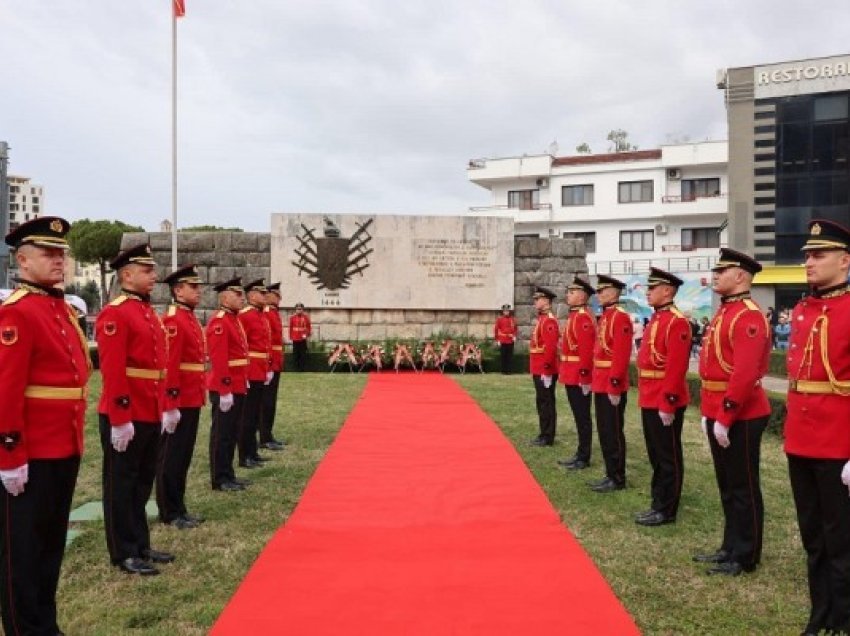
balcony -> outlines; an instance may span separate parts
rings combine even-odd
[[[662,203],[683,203],[694,202],[705,199],[724,199],[727,197],[727,193],[719,193],[711,195],[668,195],[662,197]]]
[[[552,205],[549,203],[536,203],[529,206],[521,207],[510,207],[506,205],[478,206],[469,208],[470,213],[474,214],[514,219],[516,224],[535,223],[547,223],[552,222]]]
[[[610,261],[588,262],[589,273],[593,275],[603,274],[612,275],[645,274],[649,272],[650,266],[672,272],[707,272],[713,267],[717,260],[717,254],[712,255],[677,257],[663,257],[629,260]]]

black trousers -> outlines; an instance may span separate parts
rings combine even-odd
[[[233,464],[234,453],[237,443],[237,437],[245,401],[245,394],[233,394],[233,404],[230,410],[226,412],[222,412],[219,407],[220,395],[214,391],[209,393],[211,405],[211,427],[209,445],[211,484],[213,488],[220,487],[223,483],[232,482],[236,479]]]
[[[184,499],[185,495],[187,475],[191,462],[197,435],[201,407],[180,409],[181,418],[173,434],[163,433],[160,442],[156,486],[156,497],[160,520],[167,523],[187,513]]]
[[[576,424],[578,439],[578,447],[575,454],[576,458],[589,463],[591,455],[592,439],[592,420],[591,415],[592,393],[584,394],[579,385],[566,385],[565,388],[568,401]]]
[[[759,563],[762,549],[764,517],[764,508],[760,484],[760,448],[762,435],[767,425],[768,416],[756,419],[736,421],[729,429],[730,446],[724,449],[718,444],[713,434],[714,419],[707,419],[707,435],[711,451],[724,517],[724,528],[722,549],[730,553],[733,560],[746,567],[754,567]]]
[[[500,353],[500,367],[501,373],[506,375],[511,373],[514,349],[514,343],[503,343],[499,345]]]
[[[250,381],[239,426],[238,449],[239,462],[244,463],[248,458],[254,459],[258,454],[257,432],[260,420],[263,397],[265,387],[263,381]]]
[[[556,396],[557,380],[558,376],[556,374],[551,376],[552,380],[549,389],[543,385],[542,376],[536,375],[532,375],[536,396],[536,405],[539,421],[539,438],[549,443],[553,443],[555,438],[557,423]]]
[[[811,612],[806,632],[818,633],[822,630],[850,633],[850,499],[847,487],[841,481],[840,475],[846,460],[803,458],[789,454],[788,459],[790,480],[795,501],[799,526],[803,544],[807,554],[808,579],[811,604]]]
[[[135,433],[126,450],[120,454],[111,445],[111,426],[106,415],[100,414],[99,419],[101,444],[103,451],[103,497],[104,519],[107,546],[113,565],[132,557],[142,558],[143,551],[150,548],[149,528],[145,508],[152,492],[156,474],[161,422],[133,422]]]
[[[273,378],[269,384],[264,387],[262,398],[259,429],[259,440],[261,444],[274,441],[273,428],[275,420],[280,378],[280,372],[274,372]]]
[[[294,364],[296,371],[301,372],[305,371],[306,367],[307,353],[307,340],[292,341],[293,356],[294,358]]]
[[[600,446],[605,464],[607,477],[619,485],[625,484],[626,478],[626,441],[624,433],[624,416],[627,400],[627,393],[620,394],[621,399],[618,407],[611,404],[608,393],[594,393],[594,399],[597,428]]]
[[[669,426],[664,426],[657,409],[641,408],[642,425],[648,456],[652,470],[651,489],[651,508],[668,516],[676,517],[682,491],[684,472],[682,445],[681,440],[685,407],[681,407],[675,411],[673,423]]]
[[[14,498],[1,486],[0,503],[0,607],[4,631],[9,635],[27,634],[54,635],[59,632],[55,599],[64,553],[69,514],[80,463],[79,456],[63,459],[29,460],[28,480],[23,493]]]

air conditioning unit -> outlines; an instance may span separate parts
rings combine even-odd
[[[682,175],[681,174],[681,170],[677,168],[671,168],[667,170],[667,178],[670,180],[680,180]]]
[[[667,224],[660,223],[655,225],[654,230],[656,235],[666,235],[670,229]]]
[[[547,178],[538,178],[536,181],[536,185],[539,187],[544,188],[548,188],[549,184],[549,179]]]

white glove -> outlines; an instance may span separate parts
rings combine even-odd
[[[232,408],[233,404],[233,393],[228,393],[226,394],[221,394],[219,401],[219,407],[220,411],[224,412],[228,412]]]
[[[675,413],[670,413],[659,410],[659,416],[663,425],[663,426],[667,427],[671,426],[675,418]]]
[[[129,421],[128,423],[111,427],[111,443],[116,452],[125,452],[135,433],[133,424]]]
[[[266,374],[266,378],[264,384],[265,385],[269,385],[271,382],[274,376],[274,372],[270,371],[269,370]]]
[[[841,477],[842,483],[847,486],[850,491],[850,460],[845,465],[842,470]],[[4,486],[5,484],[5,478],[4,480]]]
[[[715,420],[713,429],[713,433],[718,444],[723,448],[728,448],[730,445],[730,441],[728,435],[729,427],[725,426],[719,422]]]
[[[591,385],[589,384],[581,384],[580,387],[583,395],[586,396],[590,393],[591,389]]]
[[[181,412],[177,409],[173,409],[162,413],[162,431],[169,434],[173,434],[174,433],[181,418]]]
[[[611,403],[614,407],[619,405],[621,400],[621,396],[617,394],[608,394],[609,399]]]
[[[704,436],[707,436],[707,420],[706,416],[701,418],[701,424],[700,422],[702,432]]]
[[[550,375],[542,375],[541,378],[543,385],[546,389],[550,388],[552,384],[552,376]]]
[[[28,480],[28,464],[26,463],[18,467],[7,470],[0,470],[0,479],[3,485],[10,495],[16,496],[24,492],[24,487]]]

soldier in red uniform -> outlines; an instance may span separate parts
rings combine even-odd
[[[69,229],[68,221],[55,217],[42,217],[23,224],[5,236],[6,243],[14,249],[21,284],[0,308],[0,401],[5,412],[0,430],[0,476],[3,486],[0,510],[0,607],[5,634],[59,634],[55,599],[64,551],[70,509],[82,452],[87,382],[90,371],[87,344],[72,309],[65,303],[62,291],[55,286],[62,283],[68,245],[64,237]]]
[[[806,276],[813,294],[799,302],[793,311],[787,366],[789,385],[785,426],[785,447],[801,536],[808,558],[808,575],[811,610],[804,634],[833,633],[850,634],[850,446],[850,289],[847,281],[850,262],[850,230],[831,221],[817,220],[810,223],[810,236],[804,247]]]
[[[264,390],[273,379],[270,357],[271,351],[271,337],[269,324],[264,317],[266,288],[263,280],[259,279],[248,284],[244,288],[248,303],[238,314],[239,321],[245,333],[248,345],[248,361],[247,377],[249,382],[240,429],[238,443],[239,467],[251,469],[259,466],[267,459],[258,454],[257,433],[260,421]]]
[[[721,548],[714,552],[694,555],[694,561],[713,563],[708,573],[734,576],[755,570],[761,556],[764,513],[759,478],[760,442],[769,418],[770,407],[760,380],[767,370],[771,341],[770,327],[761,309],[749,296],[753,277],[762,267],[748,255],[723,247],[713,271],[713,291],[721,296],[721,304],[706,331],[700,353],[701,407],[704,428],[708,438],[724,515],[724,533]]]
[[[512,363],[515,342],[517,337],[518,329],[509,304],[504,304],[501,309],[501,315],[497,318],[494,329],[494,337],[500,349],[500,363],[501,373],[506,375],[510,374]]]
[[[160,521],[182,529],[197,527],[202,519],[188,513],[185,503],[186,478],[192,459],[197,433],[201,407],[205,404],[206,392],[205,366],[206,362],[206,345],[203,330],[194,312],[201,298],[200,286],[202,282],[194,265],[188,265],[170,274],[164,281],[171,289],[173,301],[163,318],[168,340],[168,356],[166,390],[166,413],[171,414],[164,422],[164,434],[161,439],[156,487],[156,493]]]
[[[596,292],[590,284],[578,277],[574,277],[574,281],[567,288],[566,302],[569,307],[569,313],[562,333],[559,374],[559,380],[564,386],[576,425],[578,438],[578,447],[573,457],[557,462],[571,470],[579,470],[587,468],[590,462],[592,441],[591,396],[591,385],[593,365],[593,352],[596,335],[596,324],[593,316],[587,307],[588,299]]]
[[[671,273],[652,267],[648,277],[647,302],[655,311],[646,327],[637,356],[639,400],[645,441],[652,471],[650,509],[637,515],[635,520],[639,525],[654,526],[675,522],[681,493],[684,473],[681,437],[685,410],[689,402],[689,394],[685,377],[688,370],[691,345],[691,328],[689,320],[674,305],[674,298],[683,281]]]
[[[302,372],[306,369],[307,341],[313,332],[309,315],[305,313],[303,304],[299,302],[295,306],[295,313],[290,317],[289,324],[289,335],[292,342],[294,362],[296,371]]]
[[[269,327],[271,347],[270,354],[270,369],[273,375],[270,383],[264,388],[259,431],[260,447],[273,451],[283,450],[284,444],[275,438],[273,434],[280,377],[284,365],[283,342],[283,329],[279,311],[280,295],[280,282],[266,286],[265,301],[266,305],[262,314]]]
[[[539,420],[540,433],[530,444],[537,446],[553,446],[557,423],[556,400],[555,392],[558,376],[558,349],[559,327],[557,319],[551,310],[551,303],[556,296],[551,290],[541,287],[536,287],[532,297],[538,316],[532,332],[529,350],[529,363],[536,394],[536,404]]]
[[[149,245],[143,244],[121,252],[110,264],[121,286],[121,293],[100,312],[95,324],[103,386],[98,408],[101,444],[104,453],[103,474],[104,525],[111,562],[127,573],[149,575],[160,572],[150,563],[166,563],[175,560],[172,554],[151,549],[148,523],[145,508],[154,484],[161,424],[172,421],[173,413],[165,414],[166,338],[162,323],[150,303],[150,295],[157,277]]]
[[[628,366],[632,350],[633,326],[631,317],[619,303],[620,295],[626,284],[617,279],[599,274],[596,289],[597,297],[604,311],[599,318],[594,352],[592,384],[599,441],[605,463],[606,473],[605,477],[589,484],[595,492],[605,493],[623,489],[626,485],[626,442],[624,432],[624,416],[629,385]]]

